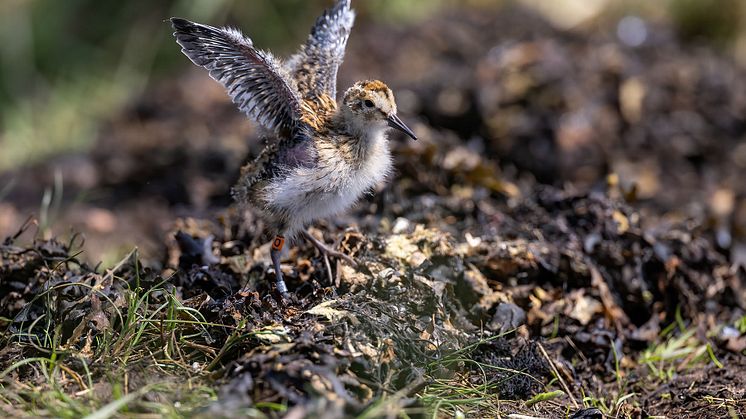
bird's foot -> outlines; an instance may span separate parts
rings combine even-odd
[[[281,272],[278,272],[276,276],[275,285],[275,289],[282,299],[284,303],[285,302],[289,301],[291,296],[288,290],[284,280]]]
[[[343,260],[353,267],[357,267],[358,263],[351,257],[341,252],[332,249],[322,242],[306,231],[303,231],[303,236],[315,246],[323,257],[330,283],[333,284],[339,285],[333,276],[329,259],[330,256]]]
[[[353,267],[357,267],[358,263],[350,256],[338,251],[332,249],[322,242],[317,239],[307,231],[303,232],[304,237],[314,245],[324,257],[332,257],[344,260],[346,262]]]

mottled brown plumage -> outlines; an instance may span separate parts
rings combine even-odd
[[[233,196],[240,203],[250,206],[262,216],[277,235],[271,253],[276,273],[278,292],[287,293],[278,261],[285,238],[303,234],[316,245],[323,254],[341,257],[354,264],[349,257],[329,249],[305,232],[305,227],[317,219],[333,216],[349,208],[364,194],[386,178],[391,169],[391,159],[385,132],[391,126],[416,139],[414,133],[398,118],[393,93],[382,81],[368,80],[356,83],[348,89],[339,105],[335,100],[337,70],[342,61],[346,44],[354,19],[349,0],[340,0],[317,20],[307,41],[296,54],[284,63],[268,53],[255,49],[252,42],[235,29],[221,29],[176,18],[172,19],[176,38],[184,53],[196,64],[208,69],[211,76],[224,85],[240,109],[265,128],[268,145],[255,160],[242,168],[240,180],[233,190]]]

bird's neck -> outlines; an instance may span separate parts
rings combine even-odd
[[[367,121],[353,114],[349,109],[345,109],[346,107],[342,106],[335,116],[336,121],[336,126],[343,132],[349,135],[352,140],[367,144],[378,141],[382,137],[386,127],[385,123],[378,123]]]
[[[348,110],[344,109],[339,111],[335,116],[335,124],[341,135],[338,137],[339,141],[345,143],[344,148],[349,150],[349,153],[353,160],[361,164],[373,156],[379,153],[382,148],[387,148],[385,141],[386,124],[382,124],[371,123],[356,116]]]

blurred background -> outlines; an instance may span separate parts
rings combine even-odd
[[[640,202],[660,217],[699,217],[722,249],[738,260],[746,224],[746,192],[739,175],[746,166],[746,72],[746,3],[741,0],[594,1],[580,0],[468,0],[356,0],[353,4],[359,15],[340,76],[341,89],[356,79],[372,77],[386,80],[395,90],[400,107],[424,142],[400,149],[401,178],[408,178],[407,158],[437,155],[437,166],[469,172],[473,153],[488,159],[476,184],[505,199],[514,199],[541,183],[587,190],[611,184],[623,198]],[[136,244],[158,258],[160,238],[177,216],[209,217],[214,209],[229,206],[228,190],[242,162],[256,149],[253,127],[230,104],[221,88],[181,55],[165,19],[173,15],[215,25],[233,25],[242,29],[260,47],[287,56],[304,40],[315,18],[332,0],[109,1],[71,0],[63,2],[4,0],[0,10],[0,238],[15,233],[32,213],[39,222],[38,234],[70,236],[74,230],[85,233],[89,259],[113,261]],[[445,144],[462,154],[445,153]],[[464,180],[463,174],[448,180]]]

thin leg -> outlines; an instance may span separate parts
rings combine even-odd
[[[281,295],[281,296],[286,298],[290,296],[286,285],[284,280],[280,265],[281,250],[284,244],[284,236],[277,235],[273,241],[270,253],[276,274],[275,285],[277,290]]]
[[[342,259],[352,266],[354,267],[357,266],[357,262],[349,256],[343,253],[334,250],[326,246],[325,244],[318,240],[309,233],[307,231],[303,231],[302,233],[306,239],[312,243],[318,249],[320,253],[326,257],[330,256],[337,258]],[[330,275],[331,278],[331,272]]]
[[[357,266],[357,263],[352,258],[347,255],[329,248],[325,244],[318,240],[305,230],[302,233],[306,239],[310,241],[319,251],[323,257],[328,277],[333,290],[336,283],[334,275],[332,273],[329,256],[336,257],[344,260],[353,266]],[[336,290],[334,290],[334,294],[336,295]]]

